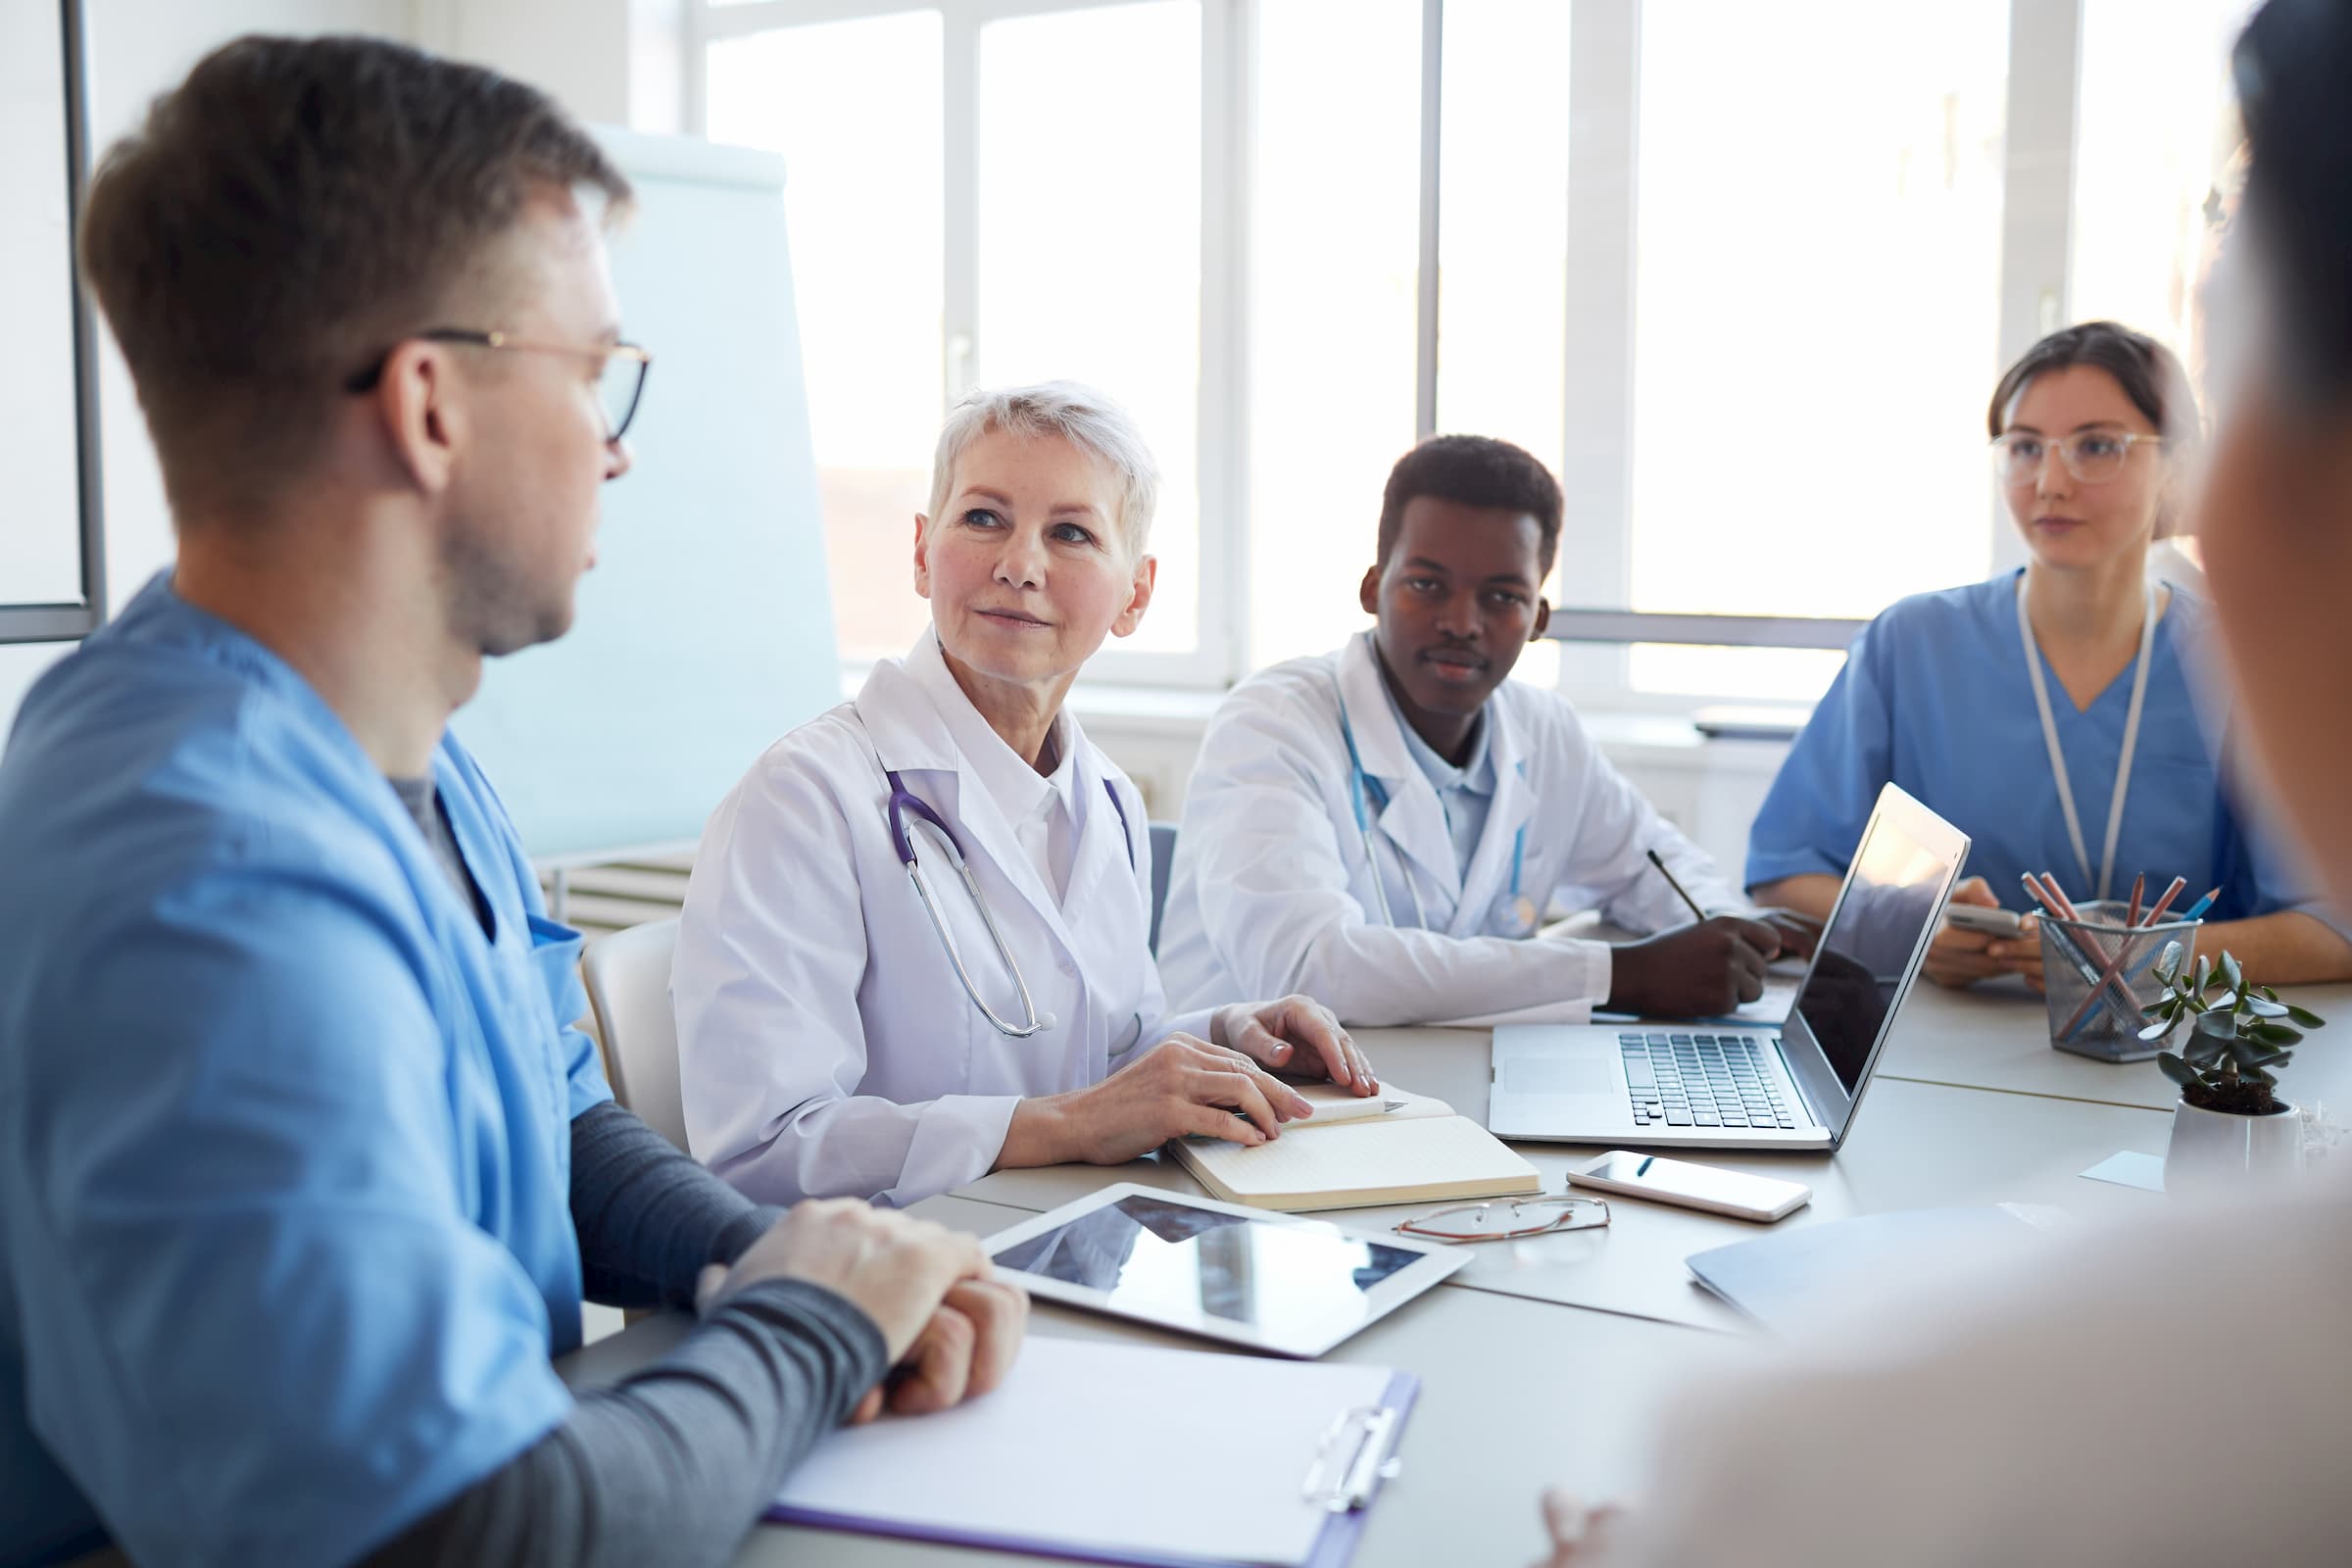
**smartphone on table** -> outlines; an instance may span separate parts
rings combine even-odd
[[[1776,1221],[1810,1201],[1810,1188],[1800,1183],[1732,1171],[1641,1152],[1613,1151],[1569,1170],[1567,1179],[1571,1186],[1655,1200],[1762,1222]]]

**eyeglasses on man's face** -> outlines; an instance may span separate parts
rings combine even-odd
[[[649,351],[627,342],[586,347],[523,339],[503,331],[455,328],[435,328],[412,334],[416,339],[502,350],[554,354],[592,361],[598,365],[597,394],[604,416],[605,438],[608,443],[621,440],[636,413],[652,359]],[[370,366],[348,378],[345,391],[357,394],[369,391],[379,384],[392,350],[388,350]]]
[[[2012,431],[1994,439],[1990,446],[1995,469],[2003,484],[2016,485],[2037,479],[2050,450],[2056,449],[2065,469],[2080,483],[2096,483],[2111,479],[2122,471],[2134,446],[2147,445],[2160,451],[2165,444],[2163,437],[2115,429],[2093,428],[2053,439],[2029,431]]]

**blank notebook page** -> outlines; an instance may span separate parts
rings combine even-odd
[[[1115,1554],[1274,1564],[1304,1563],[1331,1514],[1303,1499],[1302,1487],[1336,1415],[1383,1401],[1394,1374],[1387,1367],[1284,1361],[1030,1335],[1002,1388],[946,1412],[841,1429],[822,1439],[777,1497],[793,1519],[882,1522],[934,1540],[1051,1544]]]
[[[1533,1166],[1471,1120],[1458,1116],[1375,1119],[1285,1136],[1254,1148],[1228,1143],[1193,1143],[1186,1152],[1235,1191],[1250,1193],[1337,1193],[1431,1187],[1490,1179],[1537,1175]]]

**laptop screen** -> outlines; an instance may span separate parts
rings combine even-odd
[[[1946,858],[1921,845],[1884,810],[1875,813],[1857,852],[1841,901],[1834,912],[1795,1005],[1843,1088],[1851,1096],[1928,924],[1938,916],[1944,890],[1954,868]]]

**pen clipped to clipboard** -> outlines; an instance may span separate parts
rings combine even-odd
[[[1395,1450],[1402,1435],[1403,1415],[1393,1406],[1358,1406],[1334,1418],[1301,1489],[1303,1498],[1328,1513],[1345,1513],[1368,1508],[1383,1482],[1396,1478],[1402,1466]]]

